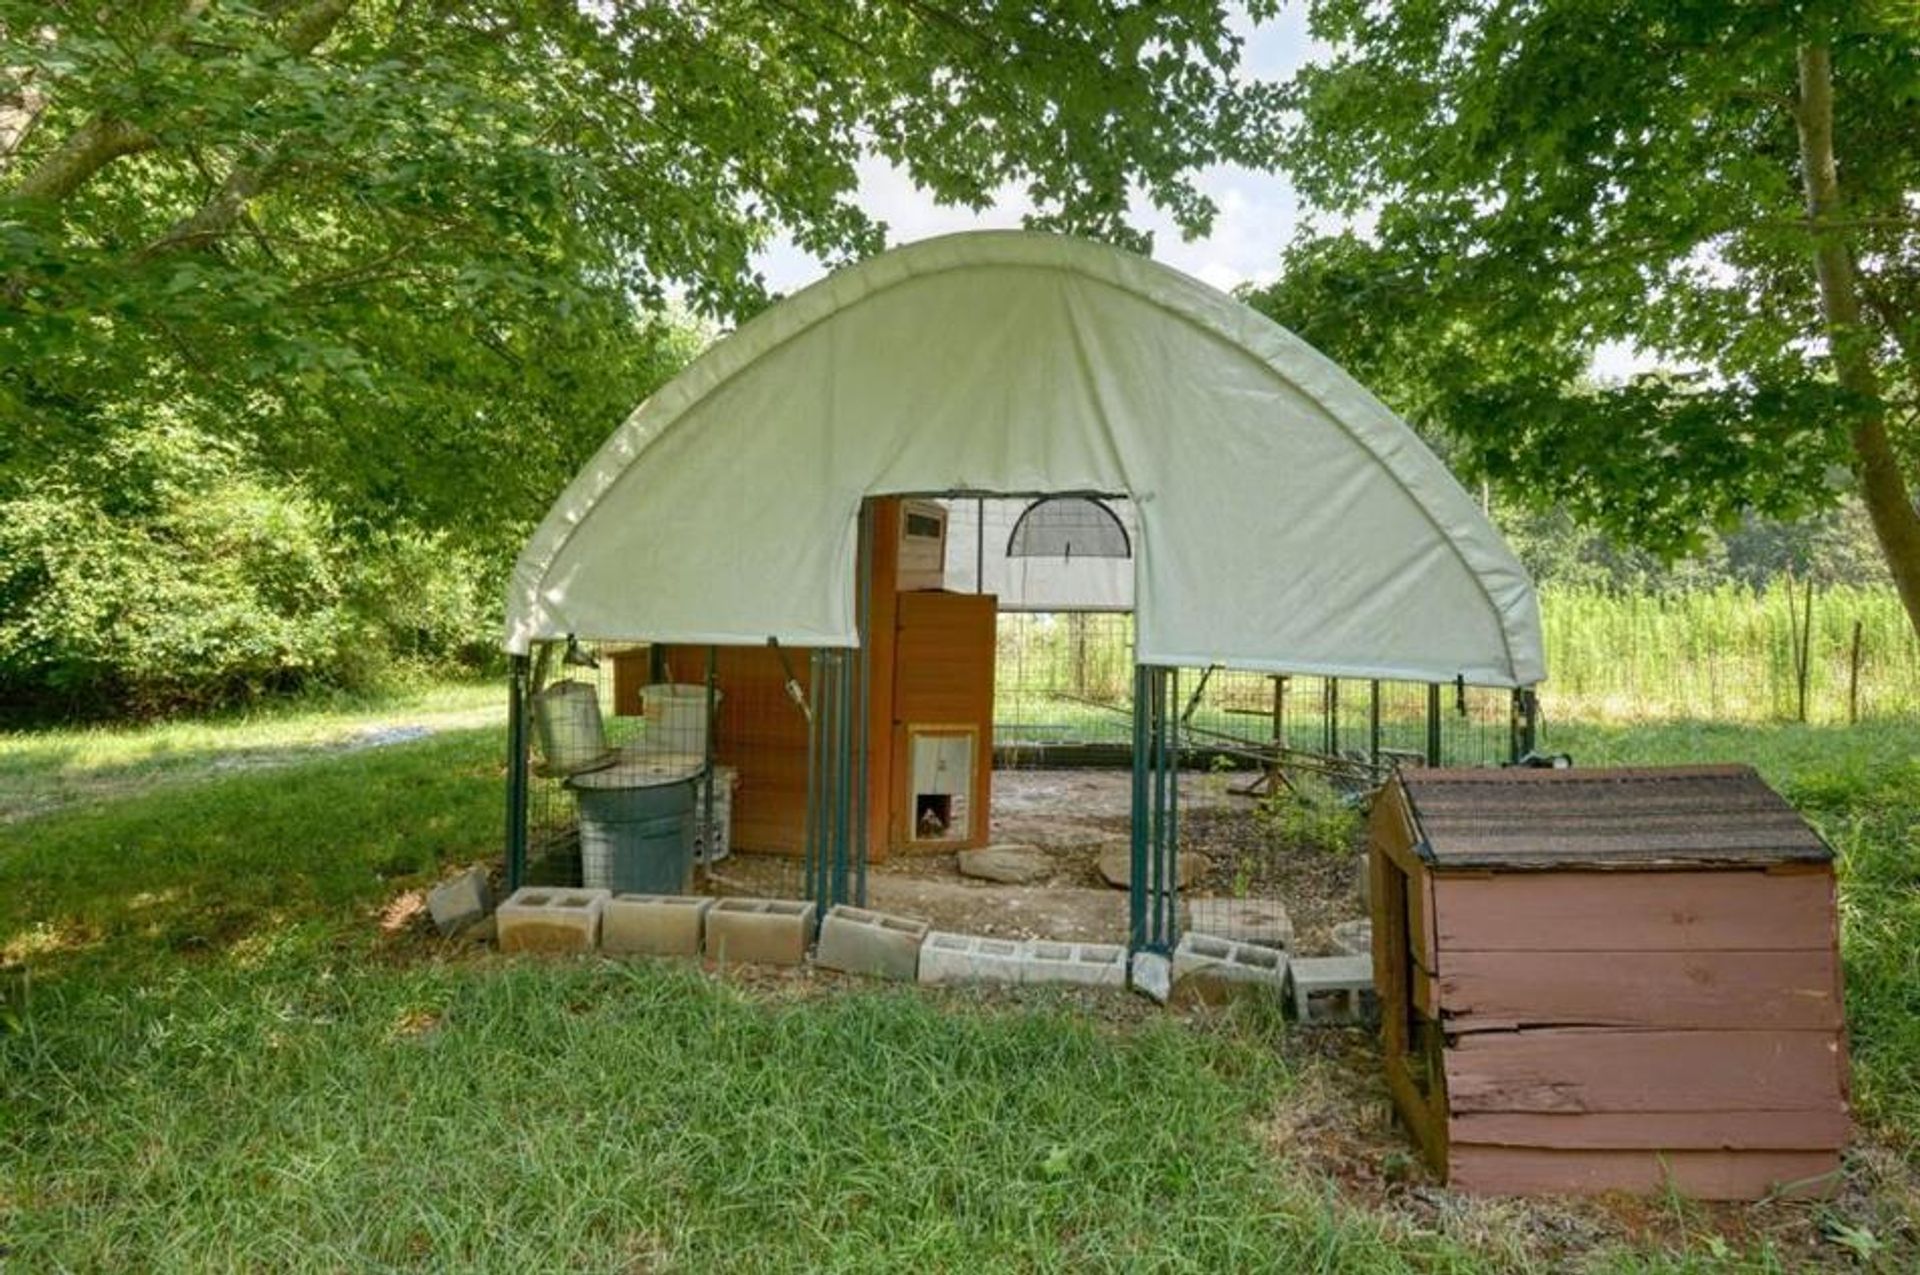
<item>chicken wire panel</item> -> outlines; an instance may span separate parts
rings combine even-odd
[[[1325,758],[1362,779],[1395,765],[1498,765],[1510,760],[1510,692],[1500,689],[1262,673],[1243,670],[1190,668],[1181,670],[1182,701],[1179,712],[1183,751],[1211,767],[1223,756],[1227,765],[1267,766],[1277,755],[1294,767],[1326,769]],[[1133,617],[1125,613],[1087,612],[1001,613],[998,622],[994,740],[998,764],[1128,764],[1132,742]]]

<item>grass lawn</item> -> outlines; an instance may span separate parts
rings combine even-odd
[[[1184,1019],[1128,998],[920,993],[822,977],[715,975],[674,963],[510,960],[382,929],[382,908],[446,867],[497,852],[502,815],[500,731],[492,726],[445,728],[420,741],[312,755],[267,769],[217,767],[222,752],[323,744],[428,710],[425,703],[274,723],[158,729],[238,732],[189,746],[191,766],[7,826],[0,842],[0,952],[33,968],[34,997],[22,1031],[0,1032],[0,1269],[744,1269],[1074,1269],[1119,1266],[1208,1270],[1787,1269],[1809,1261],[1913,1269],[1920,1091],[1920,732],[1910,728],[1553,728],[1547,741],[1582,761],[1752,758],[1818,821],[1843,855],[1849,1012],[1865,1148],[1837,1202],[1710,1209],[1666,1200],[1639,1209],[1480,1204],[1410,1184],[1390,1133],[1347,1136],[1373,1119],[1363,1037],[1292,1032],[1263,1014]],[[0,776],[16,797],[97,769],[131,774],[174,749],[119,731],[96,753],[10,738]],[[448,712],[486,711],[483,694],[449,690]]]
[[[116,724],[0,733],[0,824],[68,805],[130,795],[168,782],[203,779],[226,770],[267,768],[307,757],[316,749],[345,749],[379,743],[387,732],[455,729],[504,722],[506,697],[502,679],[434,683],[400,693],[299,698],[227,714],[142,725]]]

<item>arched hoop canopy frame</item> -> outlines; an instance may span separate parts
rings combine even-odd
[[[915,243],[834,273],[741,326],[639,407],[562,494],[517,561],[507,602],[506,649],[567,637],[731,645],[858,646],[856,564],[859,512],[866,498],[885,494],[1110,492],[1128,496],[1140,530],[1133,549],[1139,663],[1525,687],[1546,674],[1533,584],[1469,495],[1413,432],[1346,373],[1287,331],[1226,295],[1158,263],[1099,244],[1027,232],[975,232]]]
[[[528,652],[535,643],[574,638],[707,645],[710,716],[715,648],[766,644],[810,648],[806,857],[809,895],[825,904],[864,899],[867,840],[870,669],[862,633],[872,599],[858,573],[876,496],[973,496],[982,521],[990,497],[1102,496],[1126,503],[1135,615],[1131,947],[1165,956],[1176,940],[1181,668],[1220,666],[1289,674],[1516,688],[1516,716],[1545,672],[1537,602],[1529,577],[1469,496],[1411,430],[1342,370],[1281,327],[1222,293],[1162,265],[1104,246],[1045,234],[986,231],[919,242],[840,271],[774,306],[717,344],[638,408],[561,495],[516,562],[507,601],[506,648],[515,655],[509,786],[509,880],[517,884],[526,849]]]

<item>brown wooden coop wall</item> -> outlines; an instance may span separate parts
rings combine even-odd
[[[1575,852],[1522,869],[1474,864],[1474,854],[1437,855],[1419,816],[1421,785],[1449,780],[1432,774],[1390,784],[1376,803],[1371,825],[1376,981],[1380,991],[1389,1089],[1431,1165],[1458,1188],[1492,1194],[1677,1190],[1698,1198],[1755,1198],[1769,1194],[1831,1191],[1848,1129],[1847,1077],[1832,865],[1803,853],[1786,861],[1733,863],[1666,850],[1654,861],[1597,867]],[[1632,832],[1630,814],[1615,831],[1651,841],[1680,834],[1697,817],[1674,812]],[[1608,830],[1603,799],[1573,816],[1584,834]],[[1509,836],[1496,809],[1483,822]]]
[[[868,822],[871,859],[912,849],[904,773],[906,728],[914,724],[969,727],[977,732],[971,837],[928,844],[945,851],[985,844],[990,837],[991,752],[996,602],[994,596],[898,590],[898,536],[876,533],[871,560],[860,569],[871,572],[870,617],[867,645],[870,668],[868,787]],[[714,738],[716,763],[734,768],[733,845],[743,850],[800,856],[805,848],[808,743],[806,720],[788,698],[780,653],[766,647],[722,647],[717,650],[716,679],[721,695]],[[669,681],[704,682],[707,647],[669,645],[661,654]],[[873,524],[883,533],[900,525],[900,499],[875,499]],[[786,648],[785,654],[803,691],[809,686],[809,648]]]

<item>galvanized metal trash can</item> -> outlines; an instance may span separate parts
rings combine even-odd
[[[583,886],[623,892],[665,894],[686,893],[691,887],[695,853],[696,816],[695,789],[702,767],[674,759],[644,758],[625,760],[608,768],[573,776],[568,781],[578,800]]]

